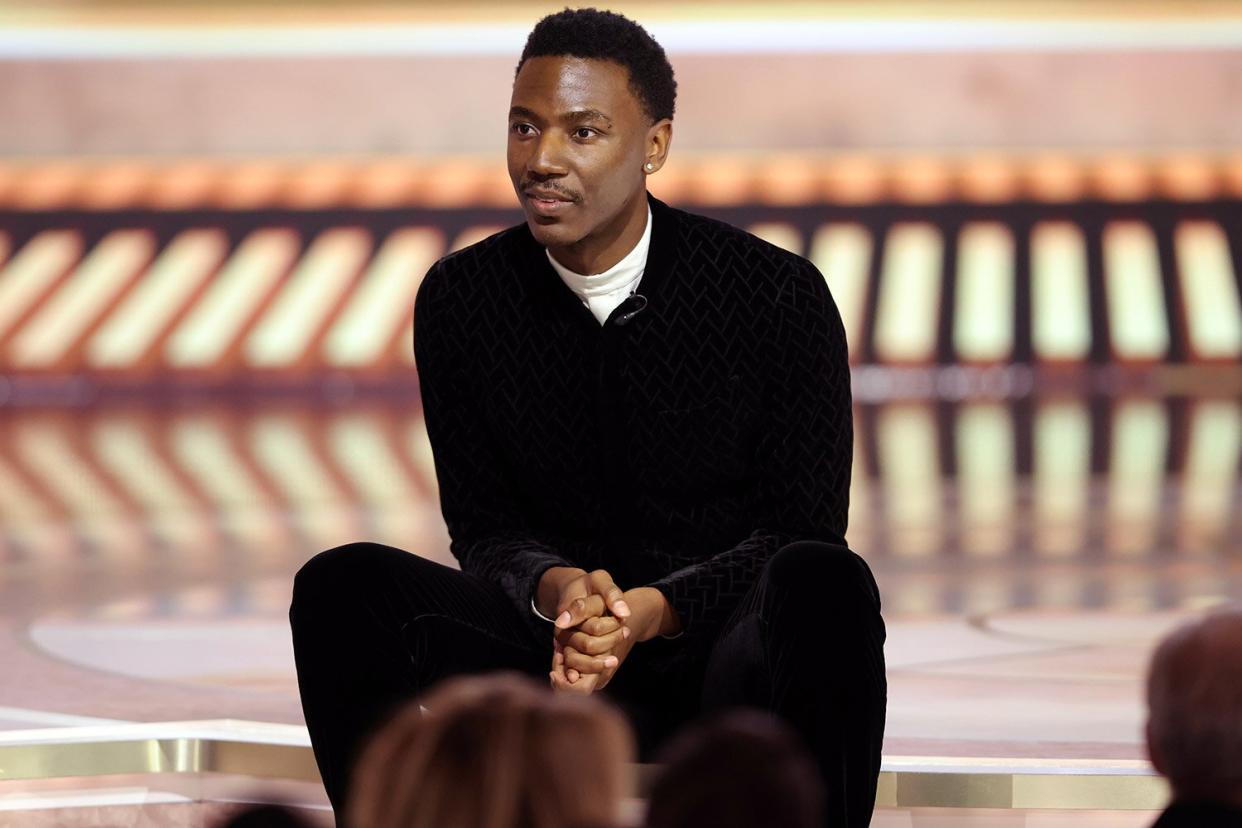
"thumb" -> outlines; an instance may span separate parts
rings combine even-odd
[[[630,614],[630,609],[624,598],[623,592],[615,583],[612,577],[607,571],[600,569],[589,572],[588,579],[592,591],[603,598],[605,604],[612,613],[619,618],[627,618]]]

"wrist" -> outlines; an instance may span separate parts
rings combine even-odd
[[[535,600],[536,608],[540,614],[550,618],[555,618],[557,603],[564,585],[568,581],[586,574],[585,570],[573,567],[554,566],[544,571],[539,580],[536,590]]]
[[[640,587],[632,590],[626,594],[627,603],[636,604],[642,608],[640,612],[643,618],[640,629],[635,630],[638,641],[646,641],[658,636],[672,636],[677,634],[681,629],[678,617],[661,591],[652,587]]]

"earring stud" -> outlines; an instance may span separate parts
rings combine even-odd
[[[651,162],[647,162],[645,165],[645,169],[648,173],[654,171],[654,164]]]

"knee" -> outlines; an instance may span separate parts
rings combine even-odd
[[[767,566],[767,579],[769,588],[809,595],[817,606],[833,606],[863,598],[873,602],[878,611],[880,602],[878,588],[868,565],[861,557],[845,546],[817,541],[797,541],[780,548]]]
[[[367,583],[373,591],[376,584],[384,583],[381,572],[392,564],[395,555],[409,555],[401,550],[370,542],[357,542],[340,546],[318,553],[303,564],[294,577],[290,617],[295,617],[305,610],[320,611],[324,603],[330,601],[337,605],[360,591],[353,587]]]

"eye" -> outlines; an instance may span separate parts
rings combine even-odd
[[[534,127],[528,123],[520,122],[516,122],[510,126],[510,131],[513,132],[522,137],[527,137],[534,134]]]
[[[574,137],[581,140],[588,140],[598,134],[598,132],[592,128],[586,127],[577,127],[573,133]]]

